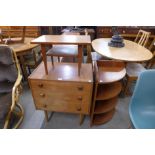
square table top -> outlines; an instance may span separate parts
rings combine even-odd
[[[90,35],[43,35],[31,41],[32,44],[69,44],[80,45],[78,44],[82,45],[86,45],[91,44],[91,42]]]

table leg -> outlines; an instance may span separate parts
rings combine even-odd
[[[50,112],[50,113],[49,115],[47,110],[44,110],[45,118],[46,122],[50,122],[49,121],[51,118],[54,112]]]
[[[41,50],[44,64],[45,70],[46,75],[48,75],[47,61],[46,52],[45,45],[41,45]]]
[[[26,81],[28,77],[28,74],[26,68],[25,61],[24,60],[24,56],[23,55],[19,55],[19,60],[23,70],[23,74]]]
[[[44,111],[46,122],[48,122],[49,118],[48,117],[48,113],[45,109]]]
[[[80,124],[81,126],[84,120],[85,115],[81,114],[80,115]]]
[[[82,48],[83,50],[82,45],[79,45],[78,48],[78,74],[80,77],[80,73],[82,61],[82,53],[83,52]]]
[[[87,45],[87,63],[92,63],[91,48],[91,45]]]

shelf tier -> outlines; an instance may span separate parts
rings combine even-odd
[[[113,60],[107,60],[101,61],[103,60],[98,60],[95,65],[97,73],[96,74],[98,83],[110,83],[115,82],[120,80],[125,76],[126,72],[125,66],[123,62],[121,62]]]
[[[112,110],[106,113],[102,114],[98,114],[94,115],[93,124],[94,125],[100,125],[105,123],[111,120],[114,114],[115,110],[116,109],[112,109]]]
[[[96,101],[95,107],[94,114],[98,114],[105,113],[115,108],[115,107],[117,103],[117,97],[114,97],[114,98],[107,100],[102,100]]]
[[[105,100],[110,99],[117,96],[121,91],[122,87],[121,83],[119,82],[114,82],[116,83],[104,84],[98,86],[98,90],[96,98],[96,100]]]

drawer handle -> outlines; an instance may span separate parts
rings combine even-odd
[[[77,111],[81,111],[81,107],[79,107],[78,106]]]
[[[83,86],[78,86],[78,90],[82,91],[83,90]]]
[[[45,97],[45,94],[44,93],[40,93],[41,98],[42,97]]]
[[[46,103],[45,105],[43,105],[44,108],[48,108],[47,107]]]
[[[82,101],[82,96],[78,96],[80,97],[76,98],[80,101]]]
[[[43,84],[41,84],[37,85],[41,88],[43,87]]]

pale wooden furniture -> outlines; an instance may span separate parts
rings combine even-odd
[[[125,46],[122,48],[109,47],[108,44],[108,43],[110,40],[110,38],[99,38],[101,39],[96,39],[92,41],[92,46],[94,50],[98,53],[103,56],[111,59],[124,61],[127,62],[142,62],[150,60],[152,57],[152,53],[147,49],[136,43],[132,41],[126,40],[124,40]]]
[[[10,44],[7,46],[11,47],[19,58],[19,60],[23,70],[24,77],[27,79],[28,75],[26,68],[26,65],[24,59],[24,55],[28,54],[29,53],[35,48],[39,46],[40,45],[34,44],[30,44],[31,40],[35,39],[33,38],[25,38],[24,41],[24,43],[18,43]]]
[[[20,124],[21,124],[24,117],[24,111],[22,106],[19,102],[19,97],[21,93],[22,88],[21,84],[22,76],[20,72],[20,69],[17,57],[15,52],[10,48],[6,45],[0,45],[0,57],[1,73],[1,77],[0,75],[1,80],[0,81],[1,85],[0,92],[0,103],[3,99],[3,106],[1,103],[0,107],[0,116],[3,117],[4,117],[4,128],[18,128]],[[16,118],[15,123],[12,118],[13,118],[14,115],[16,115]],[[2,67],[4,69],[3,74],[2,75]],[[4,105],[7,105],[5,108]],[[2,113],[4,116],[1,115]],[[1,119],[0,121],[1,123]]]
[[[137,80],[137,79],[140,74],[141,73],[146,70],[144,66],[142,65],[144,64],[138,63],[127,63],[126,67],[127,73],[126,77],[127,79],[126,87],[125,90],[125,94],[127,94],[129,87],[131,83],[132,82],[136,80]],[[139,30],[139,31],[136,38],[135,37],[135,42],[139,45],[145,47],[148,42],[150,34],[150,32],[147,32],[143,30]]]
[[[124,40],[125,46],[122,48],[109,47],[108,44],[108,42],[111,40],[108,38],[101,38],[99,39],[94,39],[96,40],[92,41],[92,45],[95,51],[101,55],[111,59],[124,61],[125,62],[134,62],[134,64],[128,63],[127,63],[126,67],[127,71],[130,75],[134,73],[135,75],[134,77],[133,75],[133,79],[135,79],[140,72],[144,69],[144,67],[138,64],[139,65],[135,68],[135,62],[143,62],[147,61],[151,59],[153,55],[152,54],[149,50],[142,46],[132,41],[126,40]],[[125,92],[126,94],[130,83],[130,81],[128,78],[129,82],[128,80],[129,83],[126,84]],[[138,72],[135,74],[134,69],[136,69],[137,68],[138,68]],[[130,70],[129,72],[129,68],[131,68]],[[132,79],[131,81],[133,81]]]
[[[139,30],[137,35],[134,41],[135,42],[140,45],[145,47],[148,41],[149,37],[151,33],[149,32],[147,32],[143,30]]]
[[[95,79],[95,88],[94,93],[92,110],[91,115],[91,126],[93,125],[97,125],[105,123],[110,120],[113,116],[115,111],[115,106],[116,108],[118,94],[121,92],[122,86],[120,80],[125,76],[126,72],[124,63],[122,62],[111,60],[99,60],[94,63]]]
[[[77,76],[77,64],[75,63],[55,63],[55,69],[53,69],[51,63],[47,61],[48,75],[47,75],[45,71],[43,62],[42,62],[29,77],[29,82],[33,97],[36,109],[44,110],[46,115],[45,115],[47,120],[48,120],[47,113],[47,111],[64,112],[79,114],[80,114],[80,124],[82,123],[83,119],[83,115],[89,115],[90,113],[91,102],[92,96],[93,82],[93,78],[92,65],[90,64],[82,64],[81,72],[81,76]]]
[[[54,68],[54,57],[55,55],[58,59],[58,62],[60,62],[60,57],[63,58],[63,57],[72,58],[73,60],[73,62],[75,62],[75,58],[78,58],[78,46],[76,45],[53,45],[52,48],[47,51],[46,55],[51,57],[52,65]],[[65,32],[61,35],[80,35],[80,33],[66,32]]]
[[[46,51],[45,49],[46,45],[59,45],[57,44],[62,45],[60,44],[65,45],[78,45],[78,75],[80,75],[80,72],[82,60],[82,46],[84,45],[89,47],[91,46],[91,42],[90,37],[89,35],[43,35],[31,41],[32,44],[40,44],[41,46],[42,51],[41,51],[42,53],[45,69],[46,74],[48,74],[47,64]],[[90,51],[87,52],[90,54]]]

